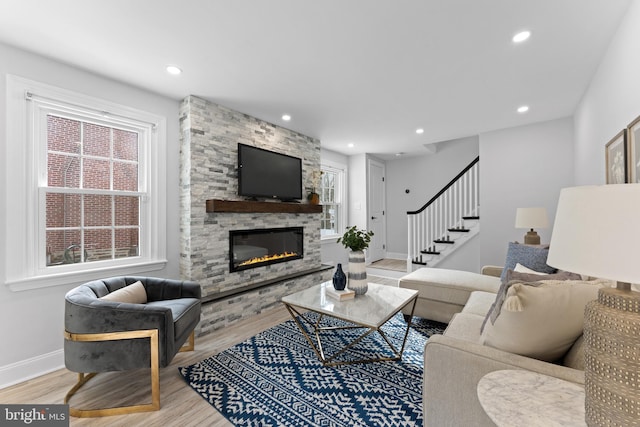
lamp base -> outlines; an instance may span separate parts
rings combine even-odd
[[[629,426],[636,425],[640,419],[640,362],[637,356],[640,351],[640,293],[624,289],[602,288],[598,294],[598,299],[589,303],[586,307],[584,325],[585,353],[585,418],[588,426]]]
[[[524,243],[528,245],[540,245],[540,237],[537,233],[537,232],[532,229],[524,236]]]

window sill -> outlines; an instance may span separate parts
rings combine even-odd
[[[343,237],[340,235],[328,235],[324,236],[321,236],[321,241],[323,242],[336,241],[341,237]]]
[[[143,261],[133,264],[92,268],[91,270],[56,273],[22,278],[13,280],[9,280],[5,282],[11,291],[17,292],[76,283],[80,284],[89,281],[111,276],[132,275],[153,271],[161,270],[167,265],[167,259],[157,260]]]

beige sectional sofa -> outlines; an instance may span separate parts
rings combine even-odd
[[[496,293],[500,286],[500,274],[503,268],[491,266],[483,267],[482,274],[456,270],[432,268],[421,268],[406,275],[399,280],[399,287],[413,289],[419,292],[414,315],[444,323],[448,323],[456,313],[461,312],[467,302],[471,293],[475,291],[482,291]],[[409,314],[409,307],[403,313]]]
[[[477,385],[480,379],[489,372],[505,369],[522,369],[544,374],[575,383],[584,384],[582,338],[578,339],[565,356],[561,363],[551,363],[507,352],[481,344],[481,326],[496,297],[500,284],[499,275],[502,269],[493,267],[483,269],[484,274],[473,273],[450,270],[425,268],[409,274],[400,280],[400,286],[416,289],[420,292],[416,311],[416,315],[449,324],[443,335],[432,336],[425,345],[424,360],[423,405],[425,421],[424,425],[428,427],[463,426],[495,426],[484,411],[477,398]]]

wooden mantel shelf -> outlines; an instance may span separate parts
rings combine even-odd
[[[211,213],[292,213],[313,214],[322,212],[322,205],[318,205],[301,203],[273,202],[247,201],[236,201],[216,199],[210,199],[206,201],[206,212]]]

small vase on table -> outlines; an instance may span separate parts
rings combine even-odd
[[[332,282],[335,289],[340,291],[345,289],[347,281],[347,278],[342,268],[342,264],[338,262],[336,270],[334,274]]]

